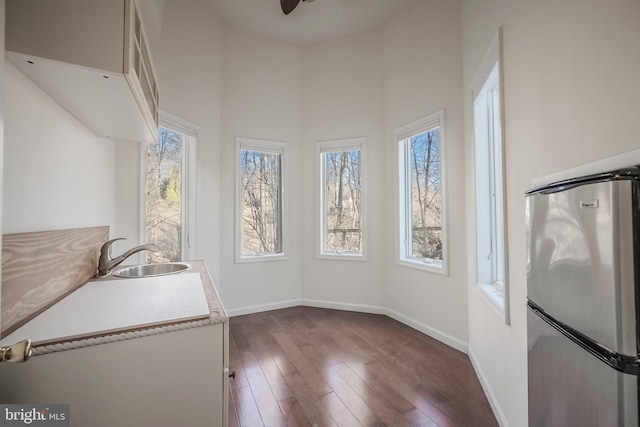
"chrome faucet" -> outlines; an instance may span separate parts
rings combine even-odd
[[[154,252],[160,250],[155,246],[150,244],[140,245],[129,250],[117,257],[111,259],[110,252],[112,243],[118,240],[127,240],[124,238],[117,238],[108,241],[101,246],[100,255],[98,266],[98,277],[106,277],[111,271],[111,270],[120,264],[126,259],[136,253],[145,250]]]

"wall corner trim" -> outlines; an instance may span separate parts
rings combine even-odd
[[[497,398],[494,393],[481,366],[476,358],[472,346],[468,345],[468,355],[475,372],[486,395],[495,417],[501,427],[509,427],[507,420]]]

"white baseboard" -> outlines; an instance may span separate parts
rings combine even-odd
[[[472,347],[468,345],[468,355],[474,369],[491,407],[500,427],[510,427],[495,395],[486,378],[486,376],[480,365],[477,362]]]
[[[311,307],[324,308],[348,311],[360,312],[374,314],[387,314],[387,309],[383,307],[369,305],[346,303],[322,300],[310,299],[306,299],[302,298],[302,305]]]
[[[233,309],[226,310],[229,317],[231,317],[262,312],[267,311],[298,306],[302,305],[302,299],[292,299],[294,300],[289,300],[270,303],[251,306],[244,307]]]
[[[425,334],[466,354],[468,351],[468,347],[467,343],[439,330],[429,326],[416,320],[390,309],[386,309],[386,314],[390,317]]]

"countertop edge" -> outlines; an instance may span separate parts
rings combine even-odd
[[[102,334],[75,339],[61,340],[59,342],[34,344],[32,355],[36,356],[87,347],[145,337],[212,325],[218,323],[224,323],[215,321],[210,318],[184,322],[176,322],[169,324],[148,328],[132,329],[127,331]]]
[[[204,260],[194,260],[192,261],[186,261],[193,266],[193,272],[199,272],[208,304],[211,318],[220,322],[225,322],[229,320],[229,318],[219,296]]]

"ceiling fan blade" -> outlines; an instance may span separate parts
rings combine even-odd
[[[281,0],[281,8],[285,15],[289,14],[293,11],[300,1],[301,0]]]

